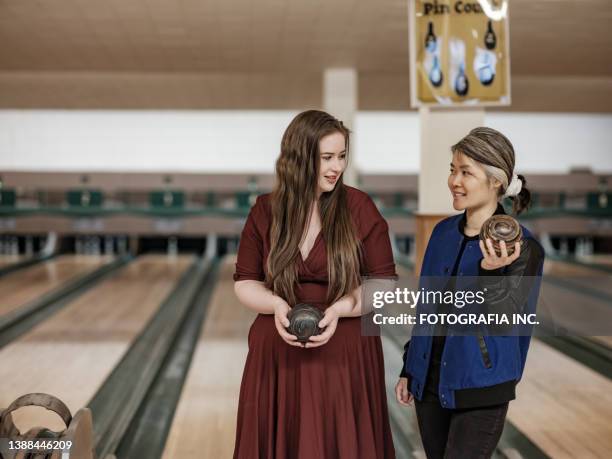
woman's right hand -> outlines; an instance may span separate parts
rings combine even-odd
[[[286,329],[289,325],[288,313],[291,309],[287,302],[279,298],[279,301],[275,304],[274,309],[274,319],[277,331],[283,340],[288,344],[292,346],[300,347],[304,347],[304,344],[297,341],[297,337],[295,335],[291,335]]]
[[[413,399],[413,395],[409,392],[408,385],[408,378],[400,377],[396,385],[395,390],[396,398],[399,404],[403,406],[410,406]]]

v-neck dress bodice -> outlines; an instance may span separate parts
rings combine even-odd
[[[285,458],[308,459],[315,457],[323,459],[350,458],[378,459],[395,458],[387,409],[382,348],[380,337],[362,336],[360,318],[340,318],[336,331],[328,343],[318,348],[307,349],[290,346],[281,339],[276,330],[273,316],[259,314],[251,327],[248,338],[249,348],[240,393],[234,458]],[[396,276],[387,224],[368,195],[354,188],[346,187],[348,204],[362,248],[361,275],[387,277]],[[248,217],[241,237],[234,280],[264,280],[266,263],[270,248],[269,231],[271,220],[270,194],[259,197]],[[306,259],[299,257],[297,299],[325,310],[328,284],[327,252],[324,238],[320,232]]]

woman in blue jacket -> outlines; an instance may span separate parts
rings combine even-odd
[[[469,336],[459,336],[451,331],[437,327],[429,333],[415,333],[405,347],[404,365],[395,391],[399,404],[408,405],[414,399],[421,438],[428,458],[489,458],[494,451],[502,432],[509,402],[515,398],[515,387],[522,375],[530,339],[530,335],[523,332],[512,336],[496,336],[473,333]],[[502,243],[500,256],[496,253],[490,239],[483,243],[478,237],[483,223],[494,214],[505,213],[499,201],[508,196],[513,202],[513,213],[518,214],[529,206],[530,196],[524,177],[514,172],[515,156],[512,144],[504,135],[494,129],[478,127],[451,148],[452,156],[448,186],[452,195],[454,209],[464,211],[437,224],[428,243],[421,271],[421,284],[428,279],[448,278],[452,289],[462,276],[478,276],[479,285],[487,294],[486,305],[492,312],[513,304],[523,311],[535,312],[539,287],[537,280],[541,277],[544,253],[540,245],[526,228],[522,227],[523,240],[515,245],[514,254]]]

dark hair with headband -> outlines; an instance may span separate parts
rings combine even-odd
[[[513,202],[512,211],[517,215],[527,209],[531,202],[531,194],[526,187],[526,177],[514,174],[515,160],[514,148],[508,138],[495,129],[484,127],[477,127],[457,143],[450,148],[453,153],[458,152],[464,154],[482,165],[489,179],[494,179],[501,183],[498,197],[509,197]]]

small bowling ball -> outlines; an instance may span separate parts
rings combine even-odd
[[[508,255],[511,256],[515,250],[515,243],[521,241],[522,237],[522,230],[517,220],[508,215],[499,214],[501,215],[494,215],[485,221],[482,227],[479,237],[486,245],[486,238],[491,239],[495,251],[498,256],[501,256],[500,242],[505,240]]]
[[[288,316],[290,323],[287,331],[291,334],[296,336],[299,342],[306,343],[309,339],[312,336],[320,334],[322,330],[319,328],[318,324],[323,317],[323,313],[317,308],[309,304],[301,303],[294,306],[288,314]]]

